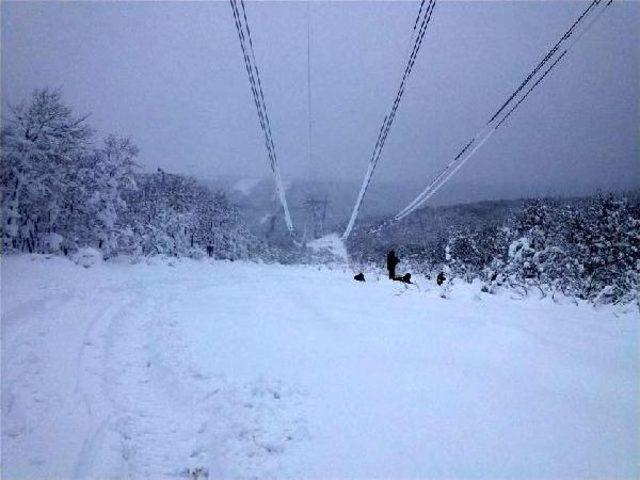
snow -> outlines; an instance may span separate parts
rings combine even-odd
[[[46,235],[45,240],[45,244],[49,251],[54,252],[60,252],[63,241],[64,243],[64,239],[61,235],[52,232]]]
[[[254,178],[248,177],[246,178],[242,178],[235,182],[232,188],[232,190],[236,191],[244,195],[249,195],[253,189],[259,185],[262,180],[261,178]]]
[[[339,235],[335,233],[332,233],[307,243],[307,246],[311,249],[318,252],[327,251],[340,260],[346,263],[348,262],[348,254],[344,242]]]
[[[639,341],[640,325],[637,307],[618,309],[536,299],[514,300],[509,294],[483,295],[478,285],[454,284],[447,300],[440,298],[438,288],[417,277],[418,288],[367,275],[367,283],[353,282],[351,271],[235,262],[154,259],[146,263],[98,262],[86,269],[60,257],[6,256],[2,261],[2,478],[40,478],[184,478],[197,468],[207,469],[210,478],[633,478],[640,476]]]
[[[262,224],[266,223],[269,219],[273,217],[274,216],[270,213],[267,213],[262,216],[260,220],[260,224]]]
[[[103,261],[103,254],[98,250],[94,248],[90,247],[83,247],[73,254],[71,258],[75,263],[84,267],[85,268],[89,268],[99,262]]]

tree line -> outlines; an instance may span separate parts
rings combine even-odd
[[[451,236],[445,248],[445,264],[454,275],[469,280],[480,278],[484,283],[484,290],[491,292],[503,284],[527,294],[529,290],[539,291],[543,295],[558,293],[598,303],[616,303],[637,300],[640,283],[640,206],[626,198],[612,195],[598,195],[581,201],[567,202],[545,199],[529,201],[510,222],[500,227],[459,232]]]
[[[8,108],[1,130],[2,243],[4,252],[57,253],[67,255],[88,246],[99,250],[105,259],[120,254],[136,256],[156,254],[229,259],[259,258],[282,263],[322,263],[331,261],[290,240],[274,244],[255,237],[245,225],[239,211],[222,192],[213,192],[193,178],[157,169],[154,173],[143,173],[137,163],[138,149],[129,138],[110,135],[98,142],[85,116],[76,116],[63,101],[59,91],[44,89],[34,91],[29,100]],[[504,286],[526,294],[534,290],[545,296],[560,293],[598,303],[613,303],[637,300],[640,281],[640,202],[637,196],[601,195],[580,199],[544,199],[510,202],[491,202],[420,210],[408,220],[372,235],[373,221],[361,223],[349,240],[348,249],[353,264],[382,263],[387,250],[394,247],[402,256],[405,268],[430,275],[444,270],[450,279],[481,280],[484,291],[493,292]]]
[[[83,247],[92,247],[100,250],[106,258],[119,254],[138,255],[162,254],[180,256],[184,255],[234,259],[250,257],[260,247],[243,223],[236,207],[230,203],[223,192],[213,192],[190,177],[165,172],[159,168],[155,173],[143,173],[137,163],[138,149],[129,138],[110,135],[98,142],[85,116],[77,116],[63,101],[59,90],[41,89],[33,92],[29,100],[9,107],[1,131],[2,153],[1,175],[3,224],[2,237],[4,252],[58,253],[67,255]]]
[[[532,293],[555,296],[559,294],[596,303],[624,303],[639,300],[640,276],[640,202],[637,195],[598,194],[591,197],[576,199],[559,199],[545,198],[511,202],[500,202],[428,209],[422,212],[427,221],[413,220],[411,236],[404,236],[406,225],[398,225],[391,230],[383,230],[377,235],[367,235],[367,227],[363,227],[350,242],[349,251],[355,261],[382,263],[386,249],[395,248],[402,256],[405,268],[431,276],[442,270],[451,281],[481,281],[484,292],[493,293],[504,287],[524,295]],[[446,219],[444,224],[434,224],[435,218]],[[493,220],[488,217],[497,211]],[[411,240],[403,243],[403,237]]]

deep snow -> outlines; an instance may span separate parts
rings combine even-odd
[[[86,269],[59,257],[9,256],[2,260],[2,479],[176,478],[199,466],[210,470],[210,478],[637,478],[640,473],[639,319],[637,307],[625,311],[533,299],[520,300],[480,293],[478,285],[453,285],[449,299],[440,298],[438,288],[419,278],[420,289],[368,275],[366,284],[352,281],[352,271],[242,263],[153,259],[150,264],[100,263]]]

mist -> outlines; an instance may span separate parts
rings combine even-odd
[[[91,113],[90,121],[100,134],[130,135],[141,150],[139,161],[145,170],[162,169],[208,179],[220,177],[269,177],[267,158],[228,2],[70,2],[64,3],[2,2],[2,107],[23,100],[37,87],[60,87],[66,100],[76,111]],[[354,195],[364,173],[383,118],[391,104],[400,76],[419,2],[249,2],[247,8],[283,178],[287,181],[312,180],[353,183]],[[640,6],[634,2],[614,4],[503,127],[435,198],[434,203],[543,194],[581,194],[599,190],[631,189],[640,186],[639,152]],[[481,127],[584,8],[585,2],[440,2],[436,9],[372,184],[397,184],[400,197],[413,197],[457,153],[471,135]]]

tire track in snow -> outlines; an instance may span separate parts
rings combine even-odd
[[[288,452],[307,437],[306,426],[298,410],[305,394],[277,380],[255,379],[247,383],[229,382],[222,376],[201,374],[193,360],[190,347],[182,335],[180,322],[184,320],[182,309],[183,298],[196,297],[221,287],[215,284],[191,282],[181,277],[121,286],[106,288],[96,304],[91,292],[81,292],[72,303],[63,305],[62,312],[84,318],[96,311],[102,312],[88,321],[75,342],[78,347],[69,357],[75,360],[76,379],[69,385],[82,416],[86,414],[88,423],[83,439],[78,443],[77,458],[72,459],[70,475],[73,479],[126,478],[173,479],[188,476],[190,470],[202,466],[210,472],[210,478],[275,478],[280,476]]]
[[[85,441],[75,469],[75,479],[119,476],[160,479],[186,475],[185,467],[194,462],[201,452],[191,444],[194,437],[206,430],[189,421],[193,409],[185,409],[185,403],[174,402],[160,386],[164,386],[155,376],[148,344],[150,338],[162,335],[157,330],[165,327],[157,320],[164,315],[153,302],[151,293],[139,285],[131,290],[136,292],[135,298],[118,307],[110,308],[87,327],[83,348],[79,355],[79,368],[81,372],[79,391],[86,400],[87,409],[95,419]],[[106,458],[114,448],[120,454]],[[169,358],[179,366],[178,357]],[[184,390],[177,382],[172,387]],[[155,290],[158,285],[150,285]]]
[[[68,302],[71,297],[68,293],[60,292],[54,295],[47,295],[42,298],[32,297],[7,310],[2,310],[2,427],[3,457],[10,452],[21,452],[31,465],[40,465],[44,462],[43,458],[32,456],[31,445],[23,443],[46,422],[50,410],[62,401],[59,396],[44,395],[40,388],[47,381],[46,368],[46,358],[47,340],[52,328],[59,325],[62,315],[51,316],[50,312],[58,312],[61,306]]]
[[[108,308],[87,326],[78,358],[78,379],[77,390],[92,421],[74,470],[74,479],[121,476],[136,478],[173,478],[187,474],[184,468],[197,461],[203,450],[190,444],[197,434],[205,433],[206,427],[194,426],[189,417],[194,409],[184,408],[194,402],[173,401],[166,391],[159,391],[157,383],[164,388],[164,383],[153,372],[148,344],[149,338],[163,336],[156,330],[167,327],[157,320],[166,316],[162,310],[166,302],[154,305],[152,292],[139,286],[134,288],[135,298]],[[171,355],[169,359],[177,370],[174,380],[179,379],[181,372],[180,355]],[[188,391],[190,387],[174,381],[172,387],[180,391]],[[116,297],[122,295],[122,291],[114,291]],[[120,453],[115,455],[109,453],[115,449]],[[159,285],[153,284],[151,288],[156,289]]]
[[[184,298],[205,296],[210,298],[212,289],[221,287],[209,285],[194,289],[191,285],[183,291],[174,284],[162,297],[160,304],[154,306],[158,323],[151,345],[151,357],[155,365],[155,380],[182,410],[187,409],[192,413],[191,427],[187,421],[180,425],[187,431],[192,430],[190,436],[193,441],[193,450],[189,456],[192,466],[206,466],[213,478],[275,478],[280,476],[287,451],[298,442],[307,438],[306,427],[299,413],[299,405],[304,397],[303,393],[276,380],[257,379],[243,384],[228,381],[223,376],[203,374],[196,366],[198,362],[191,356],[190,346],[182,334],[184,318]]]
[[[121,433],[114,430],[115,419],[117,412],[110,390],[111,386],[106,374],[111,359],[112,345],[112,332],[116,319],[123,316],[135,303],[134,299],[130,299],[123,304],[108,305],[102,314],[89,323],[85,331],[77,358],[77,378],[76,391],[84,405],[90,420],[90,427],[83,443],[73,471],[74,480],[88,479],[107,474],[109,466],[113,466],[113,462],[118,463],[118,470],[123,469],[123,454],[109,465],[106,459],[102,458],[98,468],[107,468],[107,471],[95,472],[98,458],[105,450],[110,451],[110,446],[105,446],[108,437],[114,442],[121,442]]]

